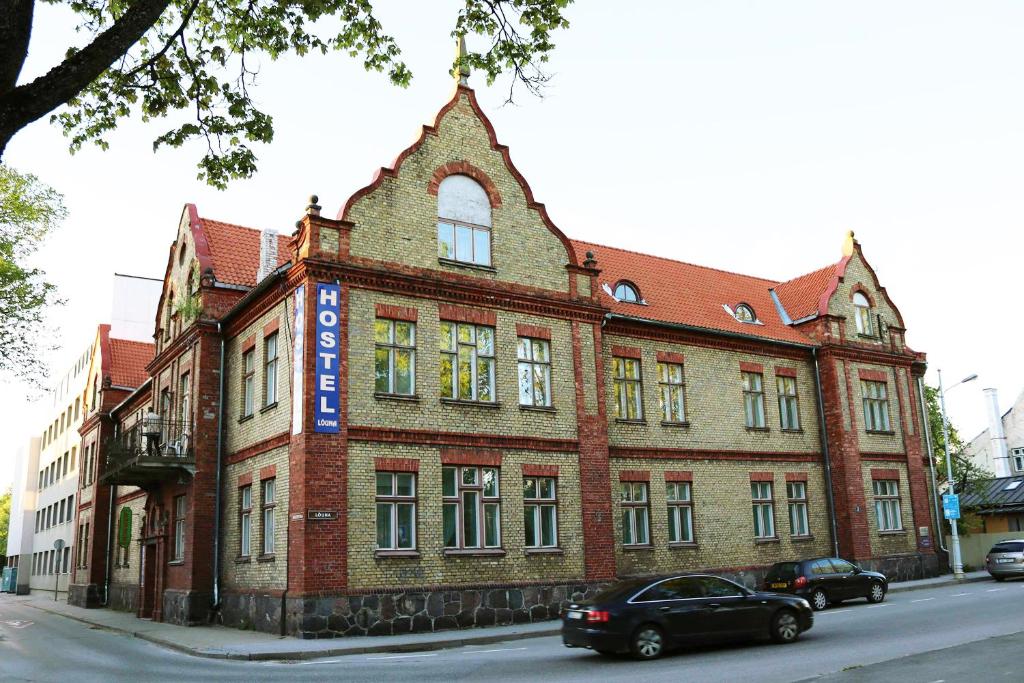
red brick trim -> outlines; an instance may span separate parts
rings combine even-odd
[[[858,375],[861,380],[884,382],[889,382],[889,375],[884,371],[860,368],[858,371]]]
[[[664,478],[666,482],[692,482],[693,478],[692,471],[666,471],[664,474]]]
[[[614,345],[612,347],[612,355],[615,357],[641,359],[642,354],[640,347],[630,347]]]
[[[795,378],[797,377],[797,372],[796,368],[788,367],[776,367],[775,372],[776,376],[779,376]]]
[[[850,301],[852,301],[855,294],[860,293],[866,297],[869,303],[870,307],[875,308],[875,302],[874,298],[866,288],[862,284],[858,283],[851,287],[849,294]]]
[[[784,479],[788,482],[808,482],[808,474],[805,472],[787,472]]]
[[[411,307],[400,306],[381,303],[375,303],[375,313],[377,318],[413,322],[418,321],[418,309]]]
[[[622,470],[619,474],[619,481],[624,482],[650,482],[650,472],[643,470]]]
[[[259,478],[262,482],[262,480],[268,479],[276,477],[276,464],[272,464],[261,468],[259,472]]]
[[[906,454],[900,453],[896,454],[892,453],[874,452],[861,452],[859,457],[863,460],[897,462],[906,462],[907,458]]]
[[[354,425],[349,427],[348,434],[349,441],[414,444],[469,448],[492,448],[557,452],[576,452],[579,447],[578,441],[566,439],[553,439],[538,437],[516,437],[494,434],[476,434],[390,428]]]
[[[278,331],[280,322],[279,318],[275,318],[264,325],[263,330],[263,336],[266,337]]]
[[[679,364],[684,364],[684,354],[676,352],[660,351],[656,351],[656,360],[659,362]]]
[[[555,477],[559,476],[559,465],[541,464],[531,464],[527,463],[522,465],[522,472],[523,476],[548,476]]]
[[[241,350],[243,354],[255,347],[256,343],[256,335],[254,334],[245,339],[242,343]]]
[[[375,471],[398,472],[419,472],[420,461],[416,459],[410,458],[374,457]]]
[[[285,431],[245,448],[228,455],[225,462],[229,465],[235,464],[277,448],[289,445],[290,441],[290,433]]]
[[[439,320],[471,323],[481,325],[496,326],[496,311],[487,309],[481,309],[467,308],[446,304],[438,304]]]
[[[131,493],[120,496],[116,499],[116,504],[122,504],[141,498],[145,497],[148,495],[147,491],[141,489]]]
[[[873,480],[899,480],[899,469],[893,469],[871,468],[871,476]]]
[[[774,482],[775,473],[768,471],[763,471],[761,472],[750,472],[749,475],[750,481],[765,482]]]
[[[500,193],[491,179],[484,171],[463,160],[446,163],[438,168],[433,172],[431,180],[428,182],[427,193],[433,196],[437,196],[440,183],[447,177],[451,175],[465,175],[477,181],[483,188],[487,194],[492,208],[499,208],[502,203]]]
[[[238,479],[237,486],[240,487],[246,486],[251,484],[253,480],[253,476],[251,471],[239,475]]]
[[[817,453],[748,451],[730,451],[695,449],[682,449],[635,447],[616,446],[609,449],[610,457],[621,459],[642,458],[661,459],[698,460],[718,461],[722,460],[731,461],[807,462],[821,462],[821,456]]]
[[[500,467],[502,463],[502,453],[498,451],[482,449],[455,449],[445,448],[441,450],[441,463],[447,465],[465,465],[488,466]]]
[[[521,323],[516,323],[516,330],[517,336],[549,340],[551,339],[551,331],[549,327],[546,327]]]
[[[763,365],[759,363],[748,362],[744,361],[740,361],[739,365],[741,372],[747,372],[751,373],[764,374]]]

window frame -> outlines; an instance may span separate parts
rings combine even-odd
[[[276,477],[269,477],[260,481],[261,503],[261,527],[260,558],[266,558],[273,557],[275,553],[276,515]]]
[[[743,394],[744,416],[745,428],[752,430],[766,430],[767,426],[763,376],[763,372],[741,371],[741,382]],[[759,413],[754,412],[755,405],[759,407]],[[754,379],[756,379],[756,388],[754,388]]]
[[[252,554],[252,485],[251,482],[239,487],[239,558],[250,558]]]
[[[551,373],[552,368],[550,340],[522,335],[517,337],[517,380],[519,405],[528,407],[541,408],[552,408],[551,386],[552,388]],[[528,376],[530,380],[528,393],[532,402],[524,403],[523,367],[527,368]],[[542,376],[540,380],[544,383],[543,402],[537,402],[537,386],[538,378],[535,373],[540,369]],[[544,360],[536,360],[536,350],[535,345],[541,345],[544,349]],[[523,355],[524,347],[527,353]]]
[[[253,416],[255,411],[255,346],[254,346],[242,352],[241,401],[241,419],[245,419]]]
[[[647,548],[652,547],[650,520],[650,492],[649,481],[620,481],[619,494],[620,518],[622,523],[621,536],[623,549],[636,548]],[[640,540],[638,532],[640,526],[636,523],[642,512],[644,538]],[[643,492],[641,498],[636,496],[637,491]]]
[[[443,262],[455,263],[484,268],[493,268],[493,236],[491,227],[459,220],[438,216],[437,227],[438,259]],[[470,236],[470,247],[471,255],[469,259],[459,258],[458,238],[459,228],[468,229]],[[487,261],[483,262],[476,260],[478,244],[477,236],[481,233],[486,234],[487,254]],[[442,237],[442,231],[445,227],[450,228],[451,242],[451,255],[447,256],[442,254],[442,245],[445,241]]]
[[[694,518],[692,490],[692,481],[666,481],[666,502],[668,517],[668,529],[669,545],[695,545]],[[686,519],[685,527],[688,532],[688,538],[683,537],[681,533],[683,526],[681,522]],[[685,489],[685,498],[681,497],[679,492]],[[674,534],[678,538],[673,538]]]
[[[811,536],[809,524],[809,506],[807,492],[807,482],[802,480],[786,482],[787,502],[791,536],[795,538],[805,538]],[[802,526],[802,533],[798,531],[794,522],[795,518]]]
[[[173,542],[171,562],[180,563],[184,561],[185,547],[185,528],[187,517],[186,495],[182,494],[174,497]]]
[[[374,323],[374,392],[378,395],[405,396],[410,397],[416,395],[416,367],[417,325],[415,321],[398,320],[390,318],[376,317]],[[397,359],[399,354],[404,352],[409,354],[410,391],[406,392],[398,391],[397,380]],[[382,350],[386,352],[388,367],[387,386],[385,390],[381,390],[377,384],[377,366],[378,356]],[[398,343],[398,325],[409,325],[410,337],[410,345]],[[388,341],[381,341],[378,337],[378,327],[379,323],[387,323]]]
[[[1024,472],[1024,448],[1013,448],[1010,451],[1011,462],[1015,472]]]
[[[452,464],[442,466],[442,545],[446,553],[465,551],[480,553],[503,551],[502,541],[501,500],[501,466]],[[475,518],[476,542],[472,545],[467,543],[466,532],[466,494],[475,494]],[[455,545],[448,544],[445,511],[453,506],[456,512],[455,525]],[[494,513],[496,542],[491,544],[487,543],[487,507],[493,507]],[[448,470],[454,472],[455,495],[445,495],[444,475]],[[485,477],[485,471],[494,471],[494,494],[487,495]],[[474,483],[466,483],[465,471],[476,471]]]
[[[905,531],[903,523],[901,504],[902,502],[899,487],[899,479],[872,479],[872,488],[875,505],[876,526],[879,533],[897,533]],[[896,525],[891,527],[891,521],[894,516]],[[886,523],[883,527],[883,518],[885,518]]]
[[[375,519],[375,552],[380,553],[415,553],[418,547],[418,473],[414,472],[383,470],[376,470],[374,481]],[[408,545],[399,545],[399,507],[411,507],[411,538]],[[380,538],[381,506],[386,506],[388,511],[387,515],[391,542],[389,546],[379,545]],[[399,494],[398,478],[403,476],[410,477],[412,493],[407,495]],[[380,476],[389,476],[390,494],[380,494]]]
[[[873,327],[871,319],[871,303],[867,296],[858,291],[853,293],[851,300],[855,310],[855,326],[858,335],[868,337],[874,337]]]
[[[658,361],[656,367],[659,389],[659,406],[661,410],[662,424],[676,424],[680,425],[687,424],[686,413],[686,400],[685,391],[686,385],[685,368],[683,363],[679,363],[667,361]],[[678,368],[678,381],[673,381],[672,368]],[[678,411],[678,416],[673,415]]]
[[[802,425],[799,404],[799,396],[797,382],[797,378],[786,375],[776,375],[777,385],[777,396],[779,408],[780,430],[788,432],[797,432],[802,431]]]
[[[890,410],[890,404],[888,394],[888,382],[884,381],[861,379],[862,404],[865,432],[874,433],[888,434],[893,432]],[[878,424],[880,418],[882,425]],[[881,395],[872,395],[876,393]]]
[[[524,535],[524,547],[529,551],[540,551],[560,548],[560,542],[558,522],[558,477],[550,475],[523,475]],[[552,542],[547,544],[543,543],[545,526],[544,509],[551,509],[550,521]],[[547,497],[540,496],[543,489],[540,482],[550,480],[550,487],[551,495]],[[532,517],[534,533],[533,539],[529,539],[527,518]],[[528,496],[529,482],[533,482],[534,496]]]
[[[643,422],[644,418],[642,364],[641,359],[622,356],[612,356],[612,382],[615,398],[615,418],[619,421]],[[630,385],[635,388],[634,399],[631,406],[628,402]],[[635,365],[636,370],[635,376],[628,376],[626,368]],[[636,412],[633,416],[628,413],[630,407]],[[627,409],[624,416],[623,408]]]
[[[778,539],[778,534],[774,511],[774,481],[750,481],[751,500],[754,526],[754,538],[759,541],[774,540]],[[770,533],[765,533],[765,522],[768,523]],[[767,487],[767,496],[763,495],[764,487]]]
[[[612,297],[618,302],[637,304],[642,304],[642,299],[638,287],[630,281],[626,280],[619,280],[612,288]],[[619,296],[619,291],[621,287],[632,293],[632,298]]]
[[[263,390],[263,408],[268,408],[278,404],[279,392],[278,372],[280,357],[280,338],[277,330],[264,337],[263,352],[264,367]],[[271,346],[273,346],[273,356],[271,356]]]
[[[488,325],[442,320],[439,327],[439,351],[441,358],[439,365],[439,375],[441,379],[441,400],[492,404],[497,404],[496,369],[496,353],[497,341],[496,328]],[[460,352],[463,348],[471,352],[470,369],[470,398],[464,398],[459,394],[460,360]],[[480,398],[479,376],[481,360],[487,361],[490,398]],[[480,354],[480,330],[486,330],[491,339],[490,354]],[[451,384],[452,396],[444,395],[444,378],[446,361],[451,365]],[[441,342],[445,336],[441,329],[445,327],[451,327],[451,345],[447,349],[442,347]],[[472,341],[461,341],[459,331],[467,328],[473,331]]]

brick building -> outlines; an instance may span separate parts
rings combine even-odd
[[[208,621],[308,637],[439,629],[553,618],[561,604],[617,577],[708,568],[750,582],[772,561],[834,553],[903,578],[938,573],[922,443],[921,384],[925,357],[904,346],[905,323],[850,233],[835,264],[783,283],[570,239],[554,224],[515,165],[463,78],[430,127],[329,219],[313,199],[290,237],[201,218],[193,205],[186,206],[171,250],[156,325],[156,350],[145,385],[109,411],[114,428],[97,486],[112,487],[115,544],[91,555],[71,596],[84,605],[106,575],[111,605],[182,625]]]

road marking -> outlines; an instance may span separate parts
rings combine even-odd
[[[825,612],[821,612],[818,616],[824,616],[834,614],[840,614],[847,613],[853,610],[847,609],[843,609],[841,610],[837,610]]]
[[[515,651],[526,650],[526,647],[518,647],[516,648],[502,648],[498,649],[478,650],[467,650],[467,653],[477,654],[482,653],[489,653],[511,651]]]
[[[992,589],[987,589],[986,592],[996,592],[1001,591],[1006,589],[1004,588],[994,588]]]
[[[929,601],[936,599],[934,598],[928,598],[924,599],[913,600],[910,602],[915,603]]]
[[[2,622],[14,628],[21,629],[25,628],[34,624],[35,623],[31,621],[15,620],[10,620]]]
[[[958,597],[970,595],[970,593],[966,592],[962,593],[954,594],[950,597]]]
[[[414,658],[433,657],[437,656],[437,653],[427,653],[423,654],[418,654],[396,655],[377,657],[367,657],[367,660],[388,660],[410,658]]]
[[[345,660],[337,659],[331,659],[327,660],[317,660],[309,661],[297,662],[298,665],[309,665],[328,664],[339,663]]]
[[[890,605],[882,604],[878,604],[874,605],[871,605],[867,607],[867,609],[880,608],[888,607]]]

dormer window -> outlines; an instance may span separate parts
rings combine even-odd
[[[628,282],[622,281],[617,283],[613,291],[613,295],[615,299],[621,302],[636,303],[640,303],[640,298],[636,287]]]
[[[754,324],[757,319],[752,309],[749,305],[741,303],[736,307],[734,315],[739,322]]]
[[[484,266],[491,266],[491,206],[489,197],[483,187],[470,177],[463,175],[449,175],[438,185],[438,256],[442,259]]]
[[[870,302],[866,296],[860,292],[856,292],[853,296],[852,301],[855,308],[855,316],[856,330],[859,335],[870,336],[873,334],[871,320]]]

